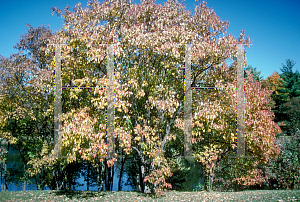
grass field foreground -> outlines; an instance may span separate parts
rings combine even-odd
[[[114,201],[136,202],[143,201],[169,201],[167,202],[176,201],[244,201],[280,201],[284,202],[293,201],[300,201],[300,190],[256,190],[252,191],[230,192],[209,192],[205,191],[197,192],[190,192],[168,191],[165,196],[157,199],[153,198],[148,195],[135,192],[104,192],[82,191],[73,191],[69,192],[63,191],[38,191],[14,191],[0,192],[0,202],[9,201],[15,201],[13,202],[21,201],[34,201],[38,202],[47,201],[47,202],[54,201]]]

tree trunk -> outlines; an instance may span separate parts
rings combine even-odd
[[[26,177],[27,179],[26,174],[26,166],[24,161],[24,167],[23,165],[24,173],[25,173],[24,176],[23,191],[26,191],[26,186],[27,182]]]
[[[213,176],[210,176],[209,179],[209,191],[212,191],[213,183]]]
[[[7,165],[5,161],[4,166],[4,191],[8,190],[7,180],[6,175],[7,177]]]
[[[212,191],[213,187],[214,177],[214,169],[213,172],[209,174],[209,191]]]
[[[114,170],[115,166],[113,165],[110,170],[111,170],[110,181],[110,190],[111,192],[113,188],[113,184]]]
[[[56,177],[56,190],[60,190],[59,183],[59,175],[58,171],[59,173],[58,169],[55,173]]]
[[[89,191],[89,185],[90,187],[89,179],[90,175],[89,177],[90,168],[90,164],[91,163],[87,162],[87,191]]]
[[[52,173],[51,189],[54,190],[55,190],[56,183],[55,176],[55,171],[53,168]]]
[[[110,167],[108,167],[107,162],[106,160],[105,167],[105,187],[106,191],[110,191],[112,190],[113,180],[114,170],[114,166]]]
[[[59,190],[60,190],[60,185],[59,187],[60,182],[59,184],[60,178],[59,180],[60,175],[59,177],[59,172],[57,169],[55,173],[56,177],[56,189]]]
[[[38,181],[36,175],[34,176],[36,185],[36,189],[39,190]]]
[[[98,173],[97,179],[98,191],[104,191],[104,189],[103,185],[105,182],[105,163],[103,162],[102,161],[101,166],[100,164],[97,168],[97,175]]]
[[[45,174],[45,170],[43,167],[42,171],[40,179],[41,178],[42,179],[41,182],[41,189],[44,190],[45,190],[45,183],[44,178]]]
[[[3,163],[1,163],[0,171],[1,185],[1,191],[3,191],[3,186],[4,188],[3,183]]]
[[[69,175],[67,179],[68,179],[68,191],[71,191],[72,181],[72,175]]]
[[[57,182],[59,182],[59,186],[60,186],[59,190],[66,190],[67,188],[67,182],[66,177],[65,179],[66,173],[64,171],[60,170],[61,172],[58,173],[58,175],[60,178],[61,179]]]
[[[121,182],[122,184],[122,179],[124,167],[126,159],[126,155],[124,158],[124,159],[121,160],[121,164],[120,175],[118,185],[118,191],[121,191],[122,187]]]
[[[1,171],[1,191],[5,191],[7,190],[6,179],[6,162],[3,162],[1,165],[1,169],[0,167]]]
[[[145,175],[144,166],[143,164],[140,160],[139,162],[139,181],[141,192],[144,193],[144,187],[145,189],[144,184],[144,173]]]
[[[100,182],[101,184],[100,179],[101,181],[100,177],[101,173],[100,172],[100,166],[98,166],[97,169],[97,181],[98,191],[101,191]]]
[[[101,190],[104,191],[105,185],[106,176],[105,169],[105,163],[103,160],[102,165],[101,170],[102,168],[101,173],[101,179],[100,177],[101,181]]]
[[[53,174],[54,184],[56,188],[56,190],[62,190],[60,189],[65,188],[65,184],[64,181],[66,180],[62,179],[61,181],[60,177],[64,175],[60,175],[63,173],[59,172],[60,167],[59,169],[59,165],[57,165],[55,170],[54,168],[53,170]]]
[[[105,182],[105,190],[108,191],[110,186],[109,185],[109,171],[110,171],[107,165],[107,160],[105,160],[104,170]]]

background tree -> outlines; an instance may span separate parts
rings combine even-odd
[[[286,128],[287,134],[295,134],[299,131],[300,127],[300,101],[299,103],[300,99],[299,97],[293,97],[287,102],[283,104],[279,107],[279,111],[281,111],[285,118],[286,124],[287,130]]]
[[[37,152],[33,150],[40,148],[38,143],[39,139],[36,133],[36,127],[32,124],[36,118],[33,110],[34,106],[33,107],[34,102],[30,98],[35,96],[32,88],[26,85],[28,80],[30,79],[30,74],[34,74],[30,68],[34,66],[29,59],[25,57],[22,53],[12,55],[9,59],[7,59],[2,61],[3,67],[2,77],[6,77],[3,92],[3,99],[1,103],[1,107],[6,115],[5,125],[2,128],[2,132],[10,134],[11,135],[2,137],[8,141],[10,137],[11,138],[15,139],[15,143],[10,146],[14,149],[20,153],[24,166],[23,171],[25,172],[26,168],[26,164],[29,158],[30,152],[35,153]],[[26,185],[26,176],[24,179],[24,190]],[[33,96],[29,96],[32,92]]]
[[[279,94],[278,89],[283,85],[283,81],[282,79],[276,71],[271,74],[273,75],[268,76],[268,78],[263,81],[262,86],[264,88],[268,88],[268,89],[273,91],[272,98],[273,98]],[[275,111],[276,109],[276,102],[272,99],[268,106],[271,107],[272,111]],[[277,120],[275,116],[275,121]]]
[[[255,161],[246,159],[239,162],[228,163],[226,156],[235,154],[235,133],[233,132],[236,127],[233,123],[236,122],[236,111],[233,111],[235,103],[234,96],[236,91],[230,90],[221,91],[218,95],[223,99],[218,99],[214,96],[212,108],[211,106],[209,113],[202,109],[210,106],[205,104],[201,108],[198,107],[193,123],[198,126],[194,132],[196,150],[195,153],[197,160],[203,164],[211,189],[214,181],[215,169],[222,165],[226,167],[235,164],[235,173],[233,170],[227,171],[231,174],[237,173],[231,177],[230,183],[233,184],[235,180],[237,184],[244,185],[249,185],[261,182],[256,179],[265,180],[261,175],[256,163],[260,162],[266,164],[268,159],[278,155],[278,150],[277,146],[273,144],[275,138],[275,134],[280,132],[280,128],[272,120],[272,116],[271,109],[266,107],[270,100],[270,95],[271,91],[264,89],[259,90],[262,82],[253,81],[250,73],[246,88],[246,130],[246,155],[254,157]],[[212,98],[208,96],[214,93],[209,91],[207,96],[203,96],[205,101]],[[178,125],[183,129],[183,124]],[[234,73],[230,74],[228,71],[229,75],[234,75]],[[258,142],[256,138],[261,139]],[[237,170],[242,167],[244,169]],[[270,127],[266,125],[271,124]],[[261,131],[268,130],[265,132]]]
[[[296,63],[293,60],[287,59],[286,64],[282,64],[283,67],[280,69],[283,73],[279,74],[283,81],[282,85],[280,86],[279,86],[278,90],[273,94],[273,98],[276,103],[275,109],[273,110],[276,118],[275,121],[281,125],[283,132],[289,134],[287,135],[291,135],[290,131],[288,129],[288,125],[291,125],[288,120],[287,114],[284,110],[286,109],[282,105],[288,102],[291,98],[296,97],[296,98],[300,96],[300,81],[299,83],[300,78],[299,71],[293,72],[293,68]],[[279,93],[277,95],[276,93],[277,91]]]
[[[15,140],[11,147],[20,153],[24,166],[23,170],[25,174],[24,183],[24,189],[26,188],[27,172],[27,162],[32,159],[38,156],[44,142],[51,144],[53,132],[52,128],[53,120],[50,120],[53,116],[51,112],[51,98],[53,101],[53,96],[51,96],[51,82],[49,82],[51,74],[46,67],[46,61],[50,59],[45,57],[41,54],[37,54],[43,51],[47,39],[51,34],[51,30],[44,27],[33,28],[29,25],[28,33],[21,36],[20,44],[14,46],[21,51],[26,51],[26,53],[20,52],[16,54],[12,54],[9,58],[1,58],[1,64],[2,98],[1,107],[6,119],[3,123],[1,130],[2,134],[1,138],[8,140],[12,138]],[[37,185],[46,176],[36,177]]]
[[[273,94],[279,94],[278,89],[279,87],[283,85],[283,80],[278,73],[278,71],[277,73],[276,71],[271,74],[273,75],[268,76],[268,78],[263,81],[263,87],[269,87],[267,88],[273,91]]]
[[[295,97],[299,97],[300,95],[299,77],[300,75],[298,70],[297,69],[294,73],[293,70],[294,65],[295,67],[296,62],[292,60],[288,59],[286,60],[286,64],[282,64],[282,68],[279,69],[283,72],[280,75],[283,80],[285,81],[284,83],[284,87],[288,90],[289,96],[290,98]]]

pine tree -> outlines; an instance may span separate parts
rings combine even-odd
[[[299,71],[293,72],[293,67],[295,66],[296,62],[292,60],[288,59],[286,61],[286,65],[282,64],[283,68],[279,68],[282,72],[282,74],[280,74],[281,78],[285,81],[283,86],[285,87],[285,91],[289,93],[288,97],[290,98],[295,97],[299,97],[300,95],[300,82],[299,80],[300,76]]]
[[[290,117],[288,113],[286,113],[286,106],[289,101],[293,98],[299,98],[300,96],[300,76],[299,71],[297,71],[293,72],[293,67],[295,66],[296,62],[292,60],[288,59],[287,58],[286,63],[287,64],[282,64],[282,68],[279,69],[283,72],[279,75],[283,79],[282,85],[279,85],[277,90],[278,94],[273,94],[272,96],[275,102],[276,102],[276,106],[274,110],[275,116],[276,117],[275,121],[281,123],[281,127],[284,132],[288,134],[291,134],[291,130],[289,130],[289,126],[291,126],[291,121]]]

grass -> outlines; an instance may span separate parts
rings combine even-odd
[[[165,196],[158,199],[156,199],[148,195],[136,192],[104,192],[82,191],[73,191],[69,192],[65,191],[38,191],[14,191],[0,192],[0,202],[9,201],[19,202],[30,201],[34,201],[38,202],[47,201],[103,201],[123,201],[127,202],[152,201],[169,201],[167,202],[176,201],[234,201],[261,201],[265,202],[270,201],[280,201],[284,202],[293,201],[300,201],[300,190],[261,190],[234,192],[209,192],[205,191],[197,192],[190,192],[168,191]]]

